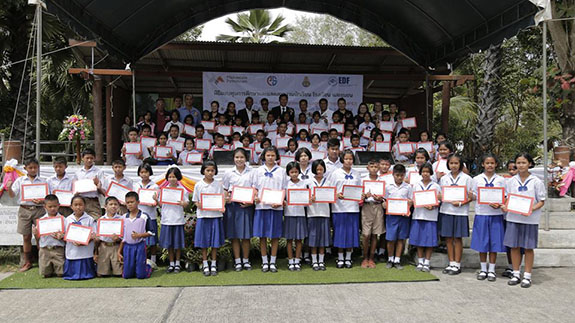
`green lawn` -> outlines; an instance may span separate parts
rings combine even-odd
[[[435,276],[429,273],[417,272],[413,266],[405,266],[404,270],[386,269],[384,264],[378,264],[377,269],[363,269],[357,264],[351,269],[336,269],[334,263],[330,262],[326,271],[316,272],[306,265],[301,272],[289,272],[286,267],[287,260],[283,259],[278,261],[279,273],[262,273],[257,266],[251,271],[244,271],[237,273],[231,270],[220,272],[218,276],[205,277],[199,272],[182,272],[178,274],[165,274],[165,267],[155,271],[149,279],[98,278],[85,281],[66,281],[60,278],[41,278],[36,267],[25,273],[15,273],[0,282],[0,289],[33,289],[56,288],[97,288],[120,287],[169,287],[202,286],[253,285],[329,284],[380,282],[406,282],[439,280]]]

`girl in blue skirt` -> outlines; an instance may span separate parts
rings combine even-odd
[[[287,240],[288,268],[291,271],[301,271],[302,240],[306,238],[308,234],[305,213],[305,206],[301,205],[289,205],[289,198],[288,201],[288,205],[286,205],[284,214],[283,231],[283,235]],[[296,162],[290,162],[286,167],[286,172],[290,179],[287,183],[286,188],[286,195],[289,194],[289,190],[294,189],[307,189],[306,182],[299,179],[300,172],[300,165]],[[294,243],[296,251],[294,259],[293,247]]]
[[[226,211],[224,214],[224,229],[226,238],[231,240],[235,266],[235,271],[251,270],[252,266],[249,260],[250,240],[253,235],[253,227],[254,207],[253,203],[240,203],[231,201],[231,196],[234,186],[243,187],[253,187],[253,181],[252,176],[254,172],[253,168],[247,165],[248,155],[246,150],[242,148],[236,148],[233,153],[235,167],[227,171],[224,175],[222,181],[223,189],[227,192],[226,205]],[[243,259],[241,257],[242,253]]]
[[[71,224],[79,225],[89,227],[93,229],[88,245],[84,245],[74,242],[66,241],[65,254],[66,258],[64,266],[63,279],[68,280],[84,280],[94,278],[96,274],[95,270],[94,255],[94,242],[96,227],[96,221],[85,212],[85,199],[77,194],[71,201],[71,207],[74,212],[65,219],[65,230],[67,230]]]
[[[315,196],[312,194],[312,203],[307,207],[308,227],[308,244],[311,249],[311,253],[312,267],[315,272],[319,270],[326,271],[325,261],[325,248],[331,246],[330,209],[329,203],[315,203]],[[320,159],[313,161],[311,168],[314,175],[313,179],[308,180],[308,186],[314,194],[314,188],[319,187],[328,186],[324,176],[326,168],[324,161]]]
[[[157,205],[145,205],[141,203],[139,205],[139,209],[148,216],[148,220],[149,228],[153,234],[146,238],[146,245],[150,255],[151,266],[156,269],[156,246],[158,242]],[[137,172],[141,179],[141,181],[134,183],[134,190],[139,193],[139,189],[146,189],[159,190],[159,186],[149,178],[154,174],[152,168],[149,164],[145,163],[138,167]]]

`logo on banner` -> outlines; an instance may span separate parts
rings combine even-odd
[[[307,88],[308,87],[312,84],[311,83],[308,77],[306,76],[305,76],[302,83],[302,86]]]
[[[341,76],[335,77],[337,76],[331,76],[330,78],[329,76],[328,84],[332,86],[339,85],[351,85],[351,78],[348,76]]]
[[[214,82],[217,86],[219,83],[223,83],[225,82],[222,76],[218,76],[214,81]]]
[[[337,77],[333,76],[331,76],[330,78],[329,76],[328,84],[332,86],[338,85],[337,84],[338,82]]]
[[[267,77],[266,82],[269,86],[276,86],[278,82],[277,77],[272,75],[271,75]]]

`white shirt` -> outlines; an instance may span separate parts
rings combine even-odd
[[[153,206],[143,205],[140,202],[139,206],[139,210],[148,215],[150,220],[156,220],[157,218],[157,206]],[[159,195],[159,188],[157,184],[152,181],[151,181],[146,185],[143,184],[141,180],[133,183],[133,188],[137,193],[140,188],[149,189],[153,189],[158,190],[158,197]]]
[[[253,171],[252,178],[253,185],[258,191],[258,195],[261,201],[263,190],[265,188],[276,190],[283,190],[286,185],[287,178],[285,169],[279,166],[275,166],[269,169],[265,164]],[[256,205],[256,210],[263,210],[268,209],[279,210],[283,210],[283,206],[274,209],[269,205],[260,203]],[[264,174],[271,173],[271,177]]]
[[[222,179],[222,183],[223,189],[231,193],[233,186],[252,187],[253,185],[252,177],[254,172],[253,168],[247,165],[246,165],[243,171],[240,173],[236,166],[229,170],[225,173]]]
[[[413,195],[413,188],[408,184],[404,182],[401,183],[401,185],[396,185],[395,181],[390,184],[386,186],[386,194],[385,198],[407,199],[411,200]]]
[[[184,127],[183,123],[179,122],[180,121],[174,122],[171,121],[167,122],[163,130],[165,132],[169,132],[172,125],[177,125],[179,129],[179,133],[182,133],[184,128]]]
[[[476,198],[475,203],[475,214],[487,216],[488,215],[499,215],[503,214],[502,208],[495,209],[488,205],[478,203],[478,195],[479,187],[488,187],[487,185],[494,185],[489,187],[496,187],[505,188],[506,184],[505,180],[502,176],[495,174],[489,180],[484,172],[483,174],[478,175],[472,179],[472,191]]]
[[[360,143],[361,146],[367,146],[369,142],[369,139],[368,139],[363,136],[365,132],[369,135],[371,134],[371,130],[375,128],[375,126],[374,124],[370,122],[367,124],[364,122],[359,125]]]
[[[47,182],[49,186],[50,193],[52,193],[53,195],[54,190],[57,190],[72,191],[73,185],[74,179],[75,181],[75,176],[71,174],[66,172],[62,178],[60,179],[55,175],[52,176],[47,179]]]
[[[76,172],[75,177],[76,175],[76,180],[89,179],[98,178],[101,183],[104,181],[105,177],[105,173],[96,166],[94,164],[90,169],[86,170],[85,167],[82,167]],[[80,193],[80,197],[81,196],[88,198],[97,198],[98,196],[98,191],[93,191],[95,192]]]
[[[284,210],[284,216],[301,217],[305,217],[305,206],[297,205],[287,205]],[[307,186],[306,182],[301,180],[297,183],[295,183],[290,180],[287,181],[286,190],[286,201],[287,199],[288,189],[305,189],[308,187]]]
[[[507,181],[507,193],[533,197],[534,199],[533,205],[545,200],[545,186],[542,181],[532,174],[522,183],[519,174],[518,174]],[[539,225],[541,213],[541,207],[540,209],[533,211],[530,216],[526,216],[510,212],[507,212],[506,219],[509,222]],[[525,191],[519,191],[519,186],[524,186],[528,189]]]
[[[66,242],[66,259],[74,260],[90,258],[93,258],[94,244],[94,240],[91,240],[89,244],[85,246],[83,245],[76,246],[71,242]],[[69,225],[73,223],[93,228],[93,232],[96,232],[96,221],[90,216],[84,212],[80,219],[76,219],[74,214],[69,215],[65,220],[65,230],[67,230]]]
[[[223,190],[222,183],[219,181],[213,180],[212,183],[208,183],[203,179],[195,183],[192,199],[192,201],[196,203],[201,202],[201,193],[219,194],[223,194]],[[197,213],[197,218],[216,218],[223,217],[223,213],[219,211],[211,211],[201,210],[198,204]]]
[[[185,225],[184,209],[181,205],[163,204],[161,206],[161,225]],[[183,189],[184,194],[183,195],[183,200],[188,202],[189,198],[189,193],[183,186],[179,185],[176,187]],[[174,187],[169,186],[170,188]]]
[[[471,186],[472,180],[470,176],[462,172],[459,173],[456,178],[453,178],[452,173],[450,172],[443,176],[439,182],[441,187],[446,186],[465,186],[468,192],[472,191],[471,190]],[[469,203],[462,205],[461,207],[455,206],[450,202],[446,202],[441,204],[440,212],[445,214],[461,216],[468,216],[469,212]]]
[[[41,248],[51,246],[59,246],[64,247],[66,243],[62,240],[60,240],[56,239],[49,235],[45,236],[40,237],[39,241],[39,245]],[[42,219],[50,217],[48,216],[50,215],[46,214],[45,215],[40,218]],[[61,214],[57,214],[56,216],[62,216]]]
[[[326,171],[324,175],[328,180],[331,174],[331,173],[337,169],[338,169],[342,168],[343,164],[340,162],[339,158],[334,162],[330,161],[329,158],[325,158],[324,161],[324,162],[326,166]]]
[[[431,210],[429,210],[424,207],[415,207],[412,215],[412,219],[417,220],[421,220],[432,221],[437,222],[438,219],[439,207],[435,207]],[[441,192],[441,187],[435,182],[431,181],[430,183],[426,185],[422,182],[416,183],[418,184],[413,185],[413,192],[431,190],[436,190],[438,197]]]
[[[339,168],[334,170],[328,179],[330,183],[330,186],[336,186],[336,193],[343,193],[343,185],[354,185],[361,186],[362,184],[360,173],[353,169],[347,174],[343,168]],[[341,199],[337,198],[335,203],[332,205],[332,209],[333,213],[359,212],[359,202],[355,201]]]
[[[179,154],[179,160],[181,161],[181,165],[186,166],[191,165],[193,165],[187,162],[187,158],[190,153],[199,153],[198,151],[194,150],[189,151],[185,149]]]
[[[311,203],[310,206],[307,206],[307,217],[321,217],[330,218],[330,203]],[[322,181],[318,182],[314,177],[310,177],[307,183],[308,188],[310,188],[312,196],[314,192],[314,187],[319,187],[328,186],[327,179],[324,175]]]
[[[131,179],[126,176],[120,179],[118,179],[113,175],[111,176],[106,177],[102,183],[102,189],[107,192],[112,182],[114,182],[123,186],[131,190],[133,190],[133,183],[132,179]],[[117,198],[121,198],[123,201],[125,197],[120,197],[116,196]]]
[[[311,166],[311,162],[309,162],[307,168],[305,169],[301,169],[301,172],[299,176],[297,177],[301,180],[305,182],[308,182],[313,178],[314,174],[312,173]],[[301,168],[301,163],[300,166]]]
[[[42,178],[37,175],[34,179],[31,180],[27,175],[25,175],[17,178],[12,185],[12,190],[13,192],[16,196],[19,202],[19,205],[32,206],[39,206],[31,201],[22,201],[22,198],[21,193],[22,189],[21,188],[23,184],[37,184],[46,183],[46,181]]]

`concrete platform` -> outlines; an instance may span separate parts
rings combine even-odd
[[[575,249],[536,249],[535,252],[534,267],[538,268],[549,267],[575,267]],[[465,268],[479,269],[479,253],[470,249],[463,249],[462,267]],[[447,254],[441,253],[432,253],[431,266],[435,268],[445,268],[449,262]],[[497,259],[498,272],[507,266],[507,259],[505,253],[499,253]]]

